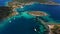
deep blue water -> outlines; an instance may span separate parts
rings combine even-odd
[[[20,14],[13,17],[5,21],[4,22],[2,27],[0,23],[0,34],[38,34],[38,32],[34,31],[34,29],[38,29],[36,30],[40,32],[40,34],[45,34],[44,31],[46,28],[44,26],[46,25],[43,25],[40,21],[36,21],[36,20],[35,16],[33,16],[29,14],[28,14],[26,12],[22,13],[20,16]],[[48,33],[49,32],[45,33],[48,34]],[[14,20],[14,18],[15,18],[15,19]],[[12,22],[9,22],[10,21]],[[4,23],[5,23],[5,24],[4,25]],[[39,27],[39,25],[40,25],[40,26]],[[4,26],[4,27],[3,28],[3,26]],[[47,26],[47,28],[48,28],[48,27]],[[2,28],[2,29],[1,30],[1,28]]]
[[[54,18],[56,20],[60,20],[60,15],[59,17],[60,13],[60,6],[56,5],[48,5],[38,4],[34,4],[36,5],[26,6],[21,10],[25,11],[29,11],[30,10],[35,11],[33,10],[37,11],[41,11],[40,10],[50,13],[52,18]],[[7,1],[8,2],[13,1],[11,0],[0,0],[0,6],[5,6]],[[52,0],[52,1],[60,3],[60,0]]]
[[[20,8],[19,10],[22,11],[43,11],[49,13],[54,20],[60,20],[60,8],[59,10],[60,6],[56,5],[48,5],[38,4],[34,4],[32,5],[24,6],[24,8]],[[20,9],[21,9],[22,10],[20,10]]]
[[[60,3],[60,0],[50,0],[58,3]]]
[[[36,24],[36,22],[34,21],[34,19],[27,19],[27,16],[25,14],[23,14],[24,15],[24,18],[22,17],[20,18],[20,16],[18,15],[17,16],[19,16],[19,17],[16,17],[15,21],[14,18],[11,19],[11,23],[9,23],[10,20],[7,20],[8,22],[6,22],[5,24],[3,23],[3,25],[0,25],[0,27],[2,27],[5,26],[6,24],[8,24],[6,27],[2,28],[3,30],[2,32],[0,28],[0,34],[36,34],[36,32],[33,30],[33,27],[35,27],[36,26],[37,27],[38,25]],[[34,5],[24,6],[24,8],[20,8],[20,11],[43,11],[48,13],[50,13],[52,18],[54,18],[55,20],[60,20],[60,9],[59,8],[60,8],[60,6],[55,6],[55,5],[32,4]],[[4,0],[2,0],[2,2],[0,2],[0,6],[5,6],[5,4],[7,2],[7,0],[4,1]],[[1,0],[0,0],[1,1]]]
[[[0,0],[0,6],[6,6],[6,2],[11,2],[13,0]]]

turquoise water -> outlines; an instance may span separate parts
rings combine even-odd
[[[60,9],[59,8],[60,8],[60,6],[57,5],[43,5],[43,4],[39,4],[39,3],[38,4],[33,4],[33,5],[26,5],[26,6],[24,6],[24,8],[20,8],[20,9],[18,9],[18,11],[20,13],[21,12],[21,14],[18,14],[19,15],[13,16],[13,17],[6,19],[6,21],[2,22],[2,24],[0,24],[0,34],[37,34],[37,32],[34,31],[34,28],[37,28],[38,31],[39,31],[40,34],[44,34],[44,28],[43,28],[44,26],[42,27],[42,26],[40,27],[41,28],[41,30],[39,31],[39,27],[41,25],[41,23],[39,24],[35,21],[35,17],[26,13],[26,11],[43,11],[46,12],[51,15],[50,17],[53,18],[54,20],[60,20],[60,16],[59,16],[60,15]],[[0,5],[2,6],[5,6],[4,2],[3,4],[1,3]],[[25,12],[24,14],[23,12]],[[51,20],[49,19],[49,21]],[[42,17],[45,18],[45,17]],[[47,18],[48,19],[48,18]],[[43,24],[42,24],[43,25]],[[43,29],[43,30],[42,29]],[[48,34],[48,33],[47,34]]]
[[[18,11],[22,12],[27,11],[43,11],[48,13],[52,16],[50,17],[53,18],[55,20],[60,20],[60,15],[59,17],[60,13],[60,8],[59,10],[60,6],[58,5],[47,5],[41,4],[37,3],[39,4],[27,5],[23,7],[25,8],[19,8],[22,9]]]
[[[60,8],[59,10],[60,6],[58,5],[49,5],[39,4],[40,3],[32,5],[26,6],[25,5],[23,9],[20,9],[20,11],[42,11],[50,13],[52,18],[57,21],[59,21],[60,19],[60,15],[59,17],[60,13]],[[6,2],[11,2],[13,0],[0,0],[0,6],[6,6]],[[58,2],[59,4],[60,0],[53,0],[54,2]]]
[[[36,17],[29,14],[26,13],[28,12],[22,12],[22,13],[15,16],[11,17],[7,19],[6,20],[8,21],[3,21],[2,24],[2,27],[0,23],[0,26],[1,30],[0,28],[0,34],[39,34],[37,33],[44,34],[45,33],[44,30],[45,30],[47,26],[45,28],[45,24],[44,26],[40,21],[36,21]],[[37,32],[33,30],[36,29],[37,29]],[[43,29],[43,30],[40,29],[44,28]],[[48,34],[48,32],[46,33],[47,34]],[[14,20],[14,18],[15,18],[15,19]],[[48,29],[48,28],[47,27],[47,29]]]

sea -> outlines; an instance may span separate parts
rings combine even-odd
[[[26,11],[30,11],[28,10],[35,11],[42,11],[50,13],[51,16],[54,20],[59,21],[60,21],[60,5],[51,5],[39,4],[40,3],[32,5],[24,6],[23,10]],[[11,2],[13,0],[0,0],[0,6],[6,6],[7,4],[7,2]],[[51,0],[58,3],[60,3],[60,0]]]
[[[34,23],[36,21],[32,21],[35,19],[25,19],[28,18],[24,15],[28,15],[24,13],[23,15],[27,18],[22,18],[24,17],[20,18],[16,18],[15,21],[13,17],[11,20],[6,20],[9,22],[5,23],[4,23],[1,25],[0,26],[1,30],[0,28],[0,34],[37,34],[35,33],[37,32],[33,31],[33,27],[37,25]],[[60,22],[60,5],[48,5],[37,3],[35,3],[31,5],[26,5],[22,7],[24,8],[20,8],[20,12],[31,11],[43,11],[49,14],[50,14],[50,18],[51,18],[56,21],[59,22]],[[10,0],[11,1],[7,0],[0,0],[0,6],[6,6],[7,4],[5,3],[12,1]],[[59,1],[58,0],[54,1],[59,3]],[[18,16],[18,15],[17,14],[17,16]],[[30,20],[31,20],[31,21],[30,22]],[[6,22],[6,21],[5,20],[5,22]],[[37,28],[37,27],[36,26],[36,28]]]

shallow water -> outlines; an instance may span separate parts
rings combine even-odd
[[[60,8],[59,10],[60,6],[58,5],[45,5],[41,4],[37,3],[39,4],[28,5],[30,6],[24,6],[24,8],[19,10],[22,11],[42,11],[50,13],[52,18],[55,20],[60,20],[60,15],[59,17],[60,13]],[[7,0],[3,1],[5,0],[0,0],[0,6],[6,6],[6,2],[11,2],[13,0]],[[60,2],[60,0],[52,0],[55,2]]]
[[[0,29],[0,34],[21,34],[22,33],[22,34],[36,34],[36,32],[35,31],[33,31],[33,27],[35,27],[37,25],[38,28],[38,24],[35,23],[35,21],[33,21],[34,19],[29,19],[29,18],[35,18],[32,16],[31,15],[30,16],[25,13],[22,13],[22,15],[19,14],[19,15],[13,16],[12,18],[9,18],[7,21],[4,22],[3,23],[2,25],[0,25],[0,27],[1,29]],[[20,10],[18,9],[21,13],[22,11],[25,12],[25,11],[43,11],[49,13],[54,20],[60,20],[60,16],[59,15],[60,15],[60,9],[59,8],[60,8],[60,6],[57,6],[57,5],[43,5],[43,4],[39,4],[39,3],[38,4],[28,5],[28,6],[24,6],[24,8],[20,8]],[[14,18],[16,18],[15,20]],[[4,2],[3,5],[4,5]],[[24,18],[23,18],[24,15]],[[2,3],[1,4],[2,5]],[[1,31],[1,30],[3,30]],[[29,32],[27,33],[27,32]],[[20,17],[21,17],[21,18]],[[24,32],[24,33],[23,33]]]
[[[59,10],[60,6],[58,5],[48,5],[38,4],[34,4],[32,5],[24,6],[24,8],[19,8],[22,10],[18,10],[23,12],[26,11],[43,11],[49,13],[54,20],[60,20],[60,15],[59,17],[60,13],[60,8]]]

